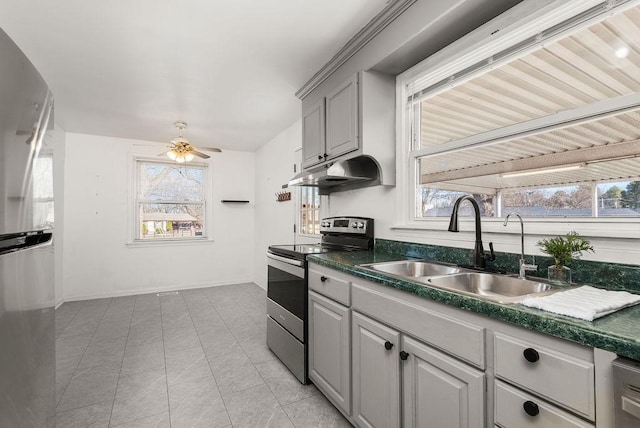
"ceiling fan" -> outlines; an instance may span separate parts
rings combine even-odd
[[[173,124],[178,130],[178,136],[174,138],[170,141],[169,150],[160,154],[161,156],[166,154],[169,158],[179,163],[187,162],[193,160],[195,155],[206,160],[211,156],[197,150],[215,152],[221,152],[221,149],[217,148],[200,147],[198,150],[188,142],[188,141],[182,134],[187,126],[186,122],[178,121]]]

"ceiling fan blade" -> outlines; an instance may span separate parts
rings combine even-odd
[[[195,150],[191,150],[190,153],[201,158],[205,159],[209,159],[210,157],[210,156],[203,153],[199,152]]]
[[[221,149],[217,148],[202,147],[198,147],[199,150],[203,150],[213,152],[217,152],[217,153],[221,152]]]
[[[164,156],[170,151],[165,151],[161,153],[156,156]]]

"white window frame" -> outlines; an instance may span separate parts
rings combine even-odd
[[[52,192],[51,196],[47,197],[33,197],[34,210],[37,204],[41,204],[52,203],[54,207],[54,220],[52,223],[51,227],[55,227],[55,192],[53,180],[54,180],[53,173],[55,168],[54,161],[54,156],[53,151],[49,150],[41,150],[37,157],[35,162],[41,161],[43,159],[50,159],[51,163],[52,171],[52,177],[51,175],[52,183]],[[33,227],[42,227],[44,224],[37,224],[33,220]],[[33,217],[35,213],[32,213],[32,217]]]
[[[397,204],[398,208],[396,223],[392,229],[446,231],[450,218],[419,218],[415,216],[417,199],[416,185],[419,181],[417,166],[417,158],[428,153],[436,153],[440,148],[410,151],[415,143],[411,127],[415,119],[408,99],[410,95],[436,84],[450,76],[531,38],[536,37],[539,42],[536,46],[526,48],[516,54],[523,55],[539,46],[565,36],[568,31],[576,31],[617,12],[638,4],[639,0],[604,2],[600,0],[548,0],[523,2],[396,77],[396,120]],[[613,238],[640,238],[640,220],[629,218],[601,218],[527,218],[527,233],[542,235],[564,234],[571,229],[586,236]],[[602,13],[584,18],[570,29],[563,30],[546,39],[540,39],[540,30],[552,27],[596,7]],[[502,218],[483,218],[483,231],[498,233],[517,233],[502,227]],[[468,147],[480,142],[476,135],[464,140],[461,146]],[[518,124],[512,127],[512,135],[525,134],[528,130]],[[633,94],[624,100],[632,104],[640,104],[640,94]],[[470,223],[465,229],[472,229],[471,219],[460,219],[464,223]],[[469,80],[474,76],[473,72],[463,80]],[[550,124],[549,118],[541,118]],[[447,90],[445,85],[439,90]],[[501,61],[514,59],[510,57]]]
[[[304,237],[318,237],[321,235],[318,233],[302,233],[302,213],[305,212],[309,213],[316,212],[318,216],[318,225],[320,220],[322,202],[321,197],[318,193],[318,197],[320,198],[320,202],[317,208],[312,209],[308,208],[303,208],[302,205],[303,202],[302,193],[306,186],[299,186],[296,192],[297,196],[296,203],[296,221],[297,227],[296,231],[299,236]],[[319,187],[306,187],[308,189],[312,189],[319,193]]]
[[[127,246],[134,247],[145,247],[190,245],[208,243],[213,243],[212,198],[212,171],[208,162],[189,162],[184,166],[197,166],[204,167],[206,174],[204,186],[204,199],[203,204],[205,224],[203,236],[195,237],[185,237],[154,239],[138,239],[138,187],[139,183],[138,170],[138,162],[165,163],[171,165],[182,165],[168,160],[160,159],[146,155],[130,155],[128,176],[129,178],[129,189]]]

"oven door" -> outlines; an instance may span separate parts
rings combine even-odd
[[[268,262],[267,306],[267,314],[274,320],[297,338],[300,342],[304,342],[304,320],[306,316],[306,310],[307,287],[305,275],[305,261],[290,259],[267,252]]]
[[[266,339],[267,345],[298,379],[303,384],[308,384],[306,338],[306,329],[305,325],[307,300],[306,266],[304,261],[285,258],[268,252],[267,317],[267,330]]]

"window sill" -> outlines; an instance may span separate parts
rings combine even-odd
[[[524,224],[525,235],[537,235],[548,236],[563,235],[571,231],[575,231],[584,237],[620,239],[640,239],[640,220],[615,218],[607,219],[603,218],[595,219],[591,218],[578,219],[580,218],[566,219],[557,218],[551,219],[525,219]],[[446,232],[449,224],[449,218],[438,218],[397,224],[390,226],[391,230],[403,231],[411,234],[423,231],[437,231]],[[517,219],[511,219],[508,226],[503,226],[504,218],[487,218],[482,220],[482,233],[511,234],[521,234]],[[470,218],[460,219],[460,231],[473,232],[474,228],[473,220]]]
[[[142,240],[130,241],[126,243],[126,246],[130,248],[141,248],[160,247],[183,246],[204,245],[213,244],[215,240],[208,238],[202,238],[198,239],[166,239],[154,241],[148,240]]]

